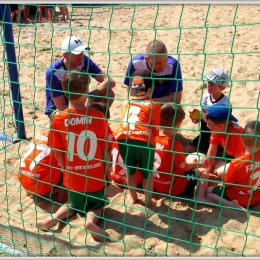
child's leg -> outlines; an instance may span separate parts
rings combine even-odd
[[[52,13],[52,8],[47,8],[48,16],[49,22],[52,23],[53,18],[52,20],[53,11]]]
[[[93,210],[88,211],[87,215],[86,222],[85,226],[87,230],[91,233],[91,236],[97,240],[102,242],[106,240],[106,239],[110,242],[109,235],[106,231],[104,231],[99,227],[95,224],[98,222],[99,218],[102,214],[103,210],[103,207],[100,207],[100,208]],[[109,238],[106,238],[107,237]]]
[[[156,206],[157,202],[156,199],[152,198],[152,194],[150,193],[153,191],[154,185],[154,181],[153,176],[151,173],[149,177],[148,178],[148,179],[143,178],[143,188],[145,192],[146,202],[145,202],[147,207],[152,207]]]
[[[239,204],[237,200],[234,200],[230,201],[229,199],[225,198],[224,199],[225,195],[223,195],[222,199],[221,196],[218,194],[216,193],[220,193],[215,191],[217,190],[215,189],[223,189],[223,187],[208,187],[207,189],[207,193],[206,197],[210,199],[218,204],[221,202],[221,205],[235,208],[239,208],[245,210],[245,208],[244,208]],[[225,189],[224,192],[225,194]],[[223,191],[219,191],[221,192]]]
[[[49,9],[45,8],[43,10],[45,17],[46,20],[48,20],[48,10]]]
[[[58,209],[56,213],[51,216],[48,217],[42,220],[38,221],[37,220],[37,225],[42,228],[48,229],[53,227],[61,220],[68,218],[74,214],[74,210],[70,209],[66,206],[65,205],[67,204],[65,204]]]
[[[140,142],[139,146],[140,144],[145,147],[139,148],[138,147],[139,154],[140,152],[138,159],[141,169],[143,180],[143,187],[145,194],[146,200],[145,198],[145,203],[147,207],[151,207],[156,206],[156,201],[153,197],[152,199],[152,194],[154,186],[153,172],[154,154],[155,154],[154,147],[153,145],[149,144],[148,148],[146,143],[142,144],[143,143],[144,142]]]
[[[39,6],[38,8],[38,21],[41,22],[42,20],[42,10]]]
[[[202,168],[198,168],[198,178],[202,179],[200,180],[198,180],[197,190],[196,199],[198,201],[204,202],[208,202],[208,200],[206,198],[206,192],[208,185],[209,173],[208,169]]]
[[[127,184],[129,192],[128,199],[129,203],[132,205],[133,205],[137,202],[138,198],[136,188],[137,187],[136,174],[133,175],[129,174],[127,176]]]
[[[66,7],[64,7],[66,18],[69,19],[69,13],[67,5]]]
[[[136,152],[134,151],[139,150],[132,146],[136,143],[132,140],[118,140],[118,145],[120,153],[121,156],[126,165],[127,173],[127,184],[129,192],[128,199],[128,200],[132,205],[136,203],[138,199],[136,188],[137,186],[136,173],[135,175],[137,165]]]

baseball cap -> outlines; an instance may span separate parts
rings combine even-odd
[[[224,104],[222,103],[218,104],[215,104],[211,106],[208,107],[205,111],[208,115],[210,119],[215,120],[230,120],[235,122],[239,122],[237,121],[239,120],[230,113],[230,108]]]
[[[229,76],[227,72],[224,69],[220,68],[215,68],[207,75],[203,73],[202,75],[209,81],[211,81],[223,87],[228,87],[229,83]]]
[[[132,77],[130,89],[130,96],[134,98],[141,98],[141,97],[146,95],[148,91],[152,86],[153,84],[152,75],[151,71],[147,70],[137,70],[130,76]]]
[[[61,48],[63,53],[71,52],[73,54],[79,54],[85,50],[89,50],[91,49],[87,46],[82,44],[84,43],[77,37],[75,36],[67,36],[62,42]]]

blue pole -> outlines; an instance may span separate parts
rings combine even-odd
[[[11,10],[9,4],[0,4],[0,10],[3,23],[5,45],[6,49],[7,60],[9,76],[10,80],[10,85],[12,97],[14,112],[15,119],[16,125],[17,135],[19,139],[25,139],[26,137],[24,122],[20,90],[20,86],[18,76],[18,72],[16,58],[14,42],[13,31],[11,21]]]

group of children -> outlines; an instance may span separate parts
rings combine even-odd
[[[100,241],[109,240],[107,232],[99,228],[96,224],[106,204],[106,186],[113,181],[120,186],[128,189],[128,200],[131,205],[138,202],[137,186],[141,184],[145,195],[145,206],[150,207],[157,206],[153,193],[165,194],[169,196],[177,196],[194,193],[195,201],[205,203],[215,202],[235,208],[258,209],[260,202],[259,180],[260,174],[260,121],[251,121],[243,128],[237,124],[237,119],[232,115],[230,100],[222,92],[228,85],[229,75],[222,69],[212,69],[209,74],[204,76],[208,81],[208,93],[203,95],[201,107],[200,126],[202,130],[198,138],[185,147],[178,141],[177,134],[185,117],[185,113],[180,105],[166,104],[161,106],[150,98],[153,87],[152,72],[145,70],[137,70],[131,76],[131,81],[128,99],[122,105],[122,117],[118,129],[113,133],[109,126],[108,121],[109,116],[107,107],[101,103],[91,103],[87,96],[90,77],[83,70],[68,72],[61,81],[63,90],[69,101],[68,109],[55,113],[52,118],[50,131],[35,138],[33,142],[29,144],[25,153],[21,160],[20,171],[18,177],[23,187],[30,193],[42,195],[48,194],[53,188],[62,184],[68,190],[68,198],[67,203],[60,207],[56,213],[51,216],[37,222],[38,227],[48,229],[57,224],[59,220],[68,218],[77,211],[87,213],[86,228],[94,238]],[[209,158],[201,161],[199,157],[190,160],[185,156],[195,151],[204,152]]]

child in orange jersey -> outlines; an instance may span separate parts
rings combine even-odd
[[[150,71],[144,70],[136,70],[131,76],[132,76],[129,100],[125,101],[122,106],[122,119],[117,134],[117,139],[121,156],[126,165],[127,171],[127,183],[129,190],[129,194],[128,199],[131,204],[135,204],[138,199],[136,189],[137,185],[136,176],[136,166],[140,167],[143,179],[143,188],[145,191],[146,200],[145,204],[148,206],[156,206],[156,201],[152,197],[151,192],[153,189],[153,180],[151,172],[153,168],[154,153],[155,137],[158,132],[157,126],[160,124],[160,105],[154,103],[150,100],[150,96],[153,85],[152,75]]]
[[[238,120],[230,113],[230,108],[225,105],[226,104],[215,104],[209,107],[205,110],[204,117],[209,128],[212,131],[210,139],[210,143],[209,148],[207,154],[210,160],[211,166],[210,172],[224,165],[225,163],[223,160],[228,161],[238,157],[244,154],[244,147],[242,143],[241,135],[244,129],[237,124]],[[222,146],[226,154],[221,161],[220,159],[214,166],[215,161],[215,157],[217,153],[218,143]]]
[[[185,117],[185,113],[180,105],[176,107],[170,104],[164,104],[161,109],[161,114],[159,135],[157,135],[155,139],[156,145],[154,167],[154,190],[157,192],[170,195],[177,196],[184,194],[188,194],[192,193],[197,183],[198,185],[196,195],[196,200],[207,202],[205,195],[208,184],[207,181],[209,177],[209,171],[205,167],[204,162],[202,159],[198,161],[196,160],[191,161],[186,159],[182,145],[179,141],[175,140],[175,136],[182,123],[182,122]],[[197,181],[198,177],[200,181]],[[204,168],[197,168],[202,167]]]
[[[241,156],[233,160],[229,163],[228,167],[222,167],[216,170],[220,176],[224,174],[220,171],[226,171],[224,175],[224,186],[208,187],[207,192],[207,197],[214,201],[214,202],[219,203],[225,206],[240,208],[243,207],[247,208],[252,207],[253,210],[260,208],[260,136],[260,121],[252,121],[247,123],[243,132],[242,138],[243,144],[245,148],[245,153]]]
[[[47,195],[54,188],[62,183],[62,174],[54,153],[49,146],[49,138],[51,132],[47,131],[39,135],[34,138],[28,145],[24,154],[21,158],[19,171],[18,175],[18,179],[21,183],[22,187],[26,190],[28,194]]]
[[[57,113],[53,116],[51,128],[51,138],[52,146],[55,150],[56,157],[64,173],[64,184],[68,189],[68,204],[61,206],[55,214],[42,220],[37,223],[39,226],[47,229],[57,224],[59,220],[72,216],[75,210],[85,213],[87,212],[86,223],[86,228],[94,238],[100,241],[104,241],[105,237],[109,237],[108,233],[97,226],[96,223],[101,215],[106,202],[105,189],[105,174],[109,174],[110,162],[107,166],[104,159],[111,161],[111,140],[115,140],[112,132],[102,112],[93,109],[84,105],[87,98],[86,93],[90,82],[90,78],[88,74],[82,71],[73,71],[65,75],[61,82],[64,91],[69,100],[69,105],[68,109]]]

